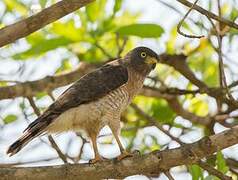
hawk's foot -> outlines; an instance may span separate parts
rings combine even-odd
[[[125,158],[134,156],[136,154],[128,152],[125,150],[124,150],[121,155],[120,155],[116,158],[119,162],[120,161]]]
[[[100,162],[102,162],[104,159],[102,157],[98,156],[93,159],[89,160],[89,164],[94,164]]]

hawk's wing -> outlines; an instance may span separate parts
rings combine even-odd
[[[100,68],[84,76],[77,81],[70,87],[59,97],[57,101],[50,106],[48,110],[51,111],[55,111],[61,113],[69,109],[69,108],[76,107],[81,104],[86,103],[97,100],[98,99],[104,96],[108,93],[112,91],[126,83],[128,79],[128,75],[127,68],[121,65],[106,64]]]
[[[128,80],[128,75],[127,68],[119,64],[111,63],[107,64],[84,76],[77,81],[71,86],[52,104],[49,107],[41,116],[29,125],[25,131],[33,128],[40,129],[44,129],[43,127],[39,128],[38,125],[43,125],[46,127],[56,118],[61,114],[71,108],[79,106],[81,104],[88,103],[96,100],[104,96],[108,93],[125,84]]]

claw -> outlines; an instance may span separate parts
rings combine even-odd
[[[99,155],[98,157],[96,157],[93,159],[89,160],[89,164],[93,164],[103,161],[103,157],[102,159]]]
[[[117,160],[120,161],[125,158],[134,156],[134,153],[126,152],[128,151],[123,151],[122,154],[117,157]]]

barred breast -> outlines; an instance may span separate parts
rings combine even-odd
[[[132,75],[130,72],[129,75],[129,79],[127,83],[117,89],[112,91],[105,96],[95,101],[72,108],[63,113],[56,119],[54,121],[48,128],[48,132],[52,133],[72,130],[77,131],[84,130],[87,132],[93,132],[98,133],[102,127],[106,125],[113,126],[119,130],[120,120],[120,115],[122,111],[126,108],[131,101],[134,96],[136,95],[143,85],[144,78],[139,75]]]
[[[48,128],[48,132],[54,133],[72,130],[77,131],[83,130],[91,132],[94,131],[98,131],[104,126],[108,124],[110,120],[114,118],[114,116],[120,116],[121,111],[123,111],[127,106],[129,102],[129,95],[127,91],[125,86],[123,86],[111,92],[107,95],[96,101],[87,104],[83,104],[78,107],[69,109],[58,117]]]

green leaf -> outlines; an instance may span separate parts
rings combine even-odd
[[[24,4],[20,2],[19,2],[16,0],[3,0],[6,6],[8,11],[14,12],[18,12],[19,13],[23,16],[26,16],[28,12],[28,11]]]
[[[201,96],[197,96],[191,99],[189,108],[188,108],[190,112],[192,112],[200,116],[206,116],[208,114],[209,110],[209,106],[207,102],[205,100],[206,95],[199,95]]]
[[[228,172],[229,168],[227,167],[225,159],[221,151],[219,151],[218,153],[217,151],[216,159],[217,159],[216,163],[217,167],[218,170],[225,174],[226,173]]]
[[[195,180],[203,180],[204,179],[203,176],[203,172],[201,168],[197,165],[193,165],[189,166],[189,171],[192,176],[192,179]]]
[[[105,13],[105,10],[104,9],[107,1],[105,0],[97,0],[99,1],[95,1],[95,2],[90,4],[87,6],[86,7],[86,12],[88,19],[92,22],[96,21],[98,19],[104,18],[103,17]]]
[[[45,8],[45,6],[47,2],[47,0],[40,0],[39,2],[42,8]]]
[[[127,138],[134,137],[136,135],[136,131],[131,130],[133,131],[123,130],[122,129],[121,134],[122,136]]]
[[[138,105],[143,111],[151,116],[152,116],[163,124],[165,123],[168,124],[173,124],[174,116],[175,115],[174,113],[166,101],[162,99],[150,98],[143,96],[136,96],[134,99],[134,103]]]
[[[177,31],[177,26],[178,25],[174,26],[171,30],[169,38],[166,44],[166,52],[170,54],[174,54],[176,51],[176,42],[178,34]]]
[[[115,3],[113,8],[113,12],[114,14],[121,9],[122,1],[123,0],[115,0]]]
[[[33,45],[32,46],[32,47],[24,52],[16,54],[12,57],[15,59],[23,59],[32,57],[37,56],[39,56],[48,51],[53,50],[59,47],[69,45],[67,44],[73,43],[73,41],[64,37],[55,37],[57,38],[46,39],[39,41]]]
[[[175,114],[174,113],[168,105],[168,104],[165,100],[161,99],[157,100],[158,99],[154,99],[151,106],[152,116],[159,120],[161,123],[172,124],[173,124],[174,116]]]
[[[84,27],[76,28],[76,26],[73,20],[70,20],[70,21],[62,23],[63,22],[57,22],[53,23],[52,28],[49,30],[54,34],[58,34],[56,35],[62,36],[66,38],[76,42],[76,41],[80,41],[84,39],[85,39],[86,35],[86,31]]]
[[[238,10],[237,9],[233,7],[231,12],[230,14],[230,18],[233,22],[237,17],[238,15]]]
[[[7,84],[7,82],[5,81],[1,81],[0,79],[0,88],[2,86],[6,86]]]
[[[48,95],[46,92],[40,92],[35,95],[35,96],[37,100],[38,100]]]
[[[72,69],[72,67],[70,63],[69,59],[63,59],[61,63],[61,65],[58,69],[57,67],[56,74],[58,74],[64,71]]]
[[[13,114],[10,114],[6,116],[3,120],[4,123],[7,124],[14,122],[16,119],[17,121],[17,116]]]
[[[156,38],[160,37],[163,33],[164,31],[162,27],[158,25],[154,24],[130,24],[132,25],[123,26],[117,29],[116,31],[119,35],[124,36],[136,36],[144,38]]]

